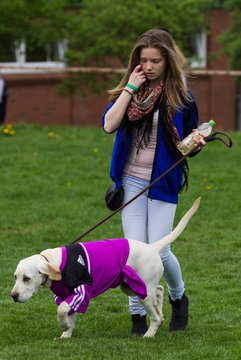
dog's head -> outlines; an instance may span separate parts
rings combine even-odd
[[[12,299],[16,302],[27,302],[31,298],[33,294],[37,292],[40,286],[45,284],[48,279],[53,280],[61,280],[61,275],[59,270],[54,268],[48,263],[42,257],[38,255],[34,255],[20,261],[18,265],[14,274],[15,279],[15,283],[13,288],[11,292]]]

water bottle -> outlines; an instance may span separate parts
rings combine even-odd
[[[177,143],[177,147],[180,152],[184,155],[186,154],[195,148],[196,144],[193,139],[194,138],[198,140],[202,139],[202,137],[198,134],[201,133],[205,137],[211,134],[213,126],[215,125],[215,121],[213,120],[208,121],[210,122],[205,122],[199,125],[200,126],[196,129],[197,130],[190,133],[190,134],[181,141]]]

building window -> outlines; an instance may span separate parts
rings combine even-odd
[[[35,45],[34,46],[28,45],[24,39],[18,40],[12,42],[8,41],[3,41],[0,38],[0,45],[4,49],[3,54],[1,57],[1,63],[4,68],[2,68],[2,72],[15,72],[13,73],[19,72],[23,73],[24,72],[39,72],[38,68],[50,67],[55,68],[63,68],[65,64],[64,63],[64,56],[67,46],[67,41],[60,41],[56,43],[43,46],[39,46]]]
[[[3,62],[14,62],[16,61],[15,56],[15,51],[14,42],[9,40],[7,37],[3,36],[1,36],[0,39],[1,54],[0,61]]]
[[[202,31],[190,40],[190,45],[189,49],[190,55],[188,58],[188,61],[191,68],[205,68],[207,65],[207,34],[203,31]]]
[[[62,41],[60,42],[49,44],[44,45],[46,46],[36,46],[36,45],[33,47],[29,46],[29,48],[27,45],[27,53],[25,49],[26,57],[26,62],[45,62],[45,61],[49,62],[64,61],[64,53],[66,49],[66,42]]]

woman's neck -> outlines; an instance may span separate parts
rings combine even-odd
[[[148,88],[152,89],[153,88],[162,80],[161,76],[160,78],[150,81],[147,81],[147,84]]]

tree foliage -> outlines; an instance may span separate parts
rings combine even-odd
[[[225,7],[230,11],[232,20],[230,28],[220,36],[220,41],[223,43],[225,51],[230,55],[231,59],[231,67],[234,69],[241,70],[241,0],[226,0]]]
[[[213,1],[209,0],[94,0],[53,0],[49,1],[45,0],[0,0],[0,41],[4,38],[9,40],[25,38],[31,46],[55,42],[59,40],[66,39],[68,43],[67,61],[71,64],[91,64],[106,65],[110,57],[117,57],[125,64],[133,44],[141,33],[151,28],[167,27],[184,51],[188,51],[189,40],[191,36],[207,26],[207,11]]]
[[[110,57],[119,57],[125,64],[130,50],[140,34],[151,28],[167,27],[172,34],[183,49],[187,51],[190,37],[195,34],[201,29],[207,26],[207,11],[212,1],[208,0],[127,0],[91,0],[93,1],[83,0],[80,16],[75,18],[73,22],[69,24],[69,30],[71,34],[69,46],[68,59],[71,61],[80,61],[84,63],[88,62],[94,59],[96,63],[102,64]]]
[[[32,1],[26,0],[0,0],[0,44],[9,43],[23,39],[27,42],[28,48],[31,47],[51,44],[59,40],[69,37],[66,30],[69,19],[72,13],[76,16],[78,16],[78,9],[76,9],[74,5],[79,4],[81,1],[59,0],[53,0],[49,1],[45,0],[36,0]],[[0,46],[0,54],[2,54],[4,50],[2,46]]]

